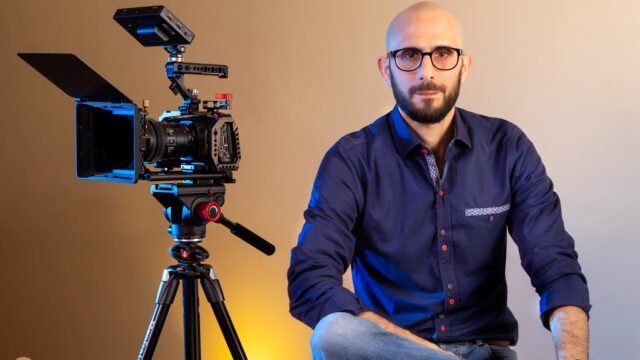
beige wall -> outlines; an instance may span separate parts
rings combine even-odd
[[[74,175],[73,102],[15,56],[16,51],[76,53],[132,99],[151,98],[153,116],[178,105],[163,74],[164,50],[141,47],[111,19],[116,8],[157,4],[156,0],[119,1],[24,0],[4,5],[0,23],[2,38],[2,118],[0,122],[1,206],[0,359],[122,359],[135,357],[148,322],[162,269],[171,263],[166,249],[172,245],[159,204],[148,195],[148,183],[129,185],[76,181]],[[257,1],[164,1],[197,35],[186,60],[229,64],[230,79],[188,78],[187,83],[209,97],[215,92],[228,91],[235,95],[234,117],[240,126],[244,157],[235,184],[228,187],[226,214],[277,244],[278,252],[270,258],[258,253],[217,226],[209,226],[206,246],[224,287],[228,306],[251,359],[308,359],[309,329],[289,316],[285,274],[317,167],[326,149],[342,135],[366,125],[393,106],[391,93],[378,78],[374,59],[384,51],[384,30],[393,15],[412,1]],[[592,359],[629,358],[640,351],[640,321],[637,255],[640,251],[635,207],[640,201],[636,186],[640,156],[636,141],[639,135],[640,51],[639,4],[630,0],[610,4],[600,1],[457,1],[443,1],[464,23],[467,49],[474,54],[474,63],[461,95],[460,105],[474,111],[510,119],[524,129],[537,145],[562,199],[566,225],[575,238],[592,294]],[[553,359],[549,336],[537,319],[537,300],[512,246],[508,266],[511,306],[521,323],[520,359]],[[181,310],[177,300],[162,336],[155,359],[176,359],[182,357]],[[228,359],[227,351],[208,306],[201,307],[204,358]]]

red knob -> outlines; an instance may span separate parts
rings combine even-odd
[[[231,101],[233,97],[231,93],[216,93],[215,95],[215,99],[219,99],[224,100],[228,102],[230,102]]]
[[[222,214],[220,206],[217,202],[208,202],[200,204],[197,208],[197,213],[202,220],[210,222],[216,222],[221,218]]]

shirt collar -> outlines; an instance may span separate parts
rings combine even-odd
[[[396,148],[400,155],[405,156],[418,145],[422,145],[422,143],[405,121],[396,105],[390,113],[390,117],[393,131],[392,132],[396,146]],[[472,147],[469,133],[466,121],[464,115],[457,107],[454,113],[454,135],[453,142],[459,142],[470,148]]]

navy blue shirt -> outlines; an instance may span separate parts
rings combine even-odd
[[[588,312],[590,308],[586,280],[578,263],[573,239],[565,230],[558,196],[532,143],[518,127],[508,121],[484,116],[456,108],[453,123],[456,134],[446,150],[444,172],[440,173],[434,156],[409,128],[397,108],[366,127],[342,138],[328,151],[319,168],[297,246],[291,251],[291,263],[288,273],[291,314],[312,328],[327,314],[340,311],[356,314],[369,309],[428,340],[439,342],[504,339],[516,344],[518,335],[517,321],[507,306],[507,286],[505,278],[506,236],[508,230],[518,247],[522,265],[539,295],[541,319],[547,328],[549,311],[564,305],[575,305]],[[351,264],[355,294],[343,287],[342,276]]]

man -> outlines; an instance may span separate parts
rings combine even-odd
[[[298,244],[293,250],[288,275],[291,314],[315,329],[310,342],[315,359],[516,359],[515,352],[508,347],[518,342],[517,322],[507,306],[507,290],[505,278],[506,233],[507,229],[519,248],[521,261],[540,297],[540,312],[543,325],[550,329],[559,359],[588,359],[588,312],[590,308],[586,281],[578,263],[572,237],[564,230],[559,201],[535,148],[519,128],[505,120],[487,117],[454,107],[462,84],[472,63],[471,55],[463,51],[461,27],[452,15],[434,3],[422,2],[403,10],[389,25],[386,41],[387,55],[377,61],[383,80],[391,86],[397,105],[390,113],[361,130],[343,137],[329,150],[320,166]],[[342,275],[351,264],[355,294],[342,287]]]

